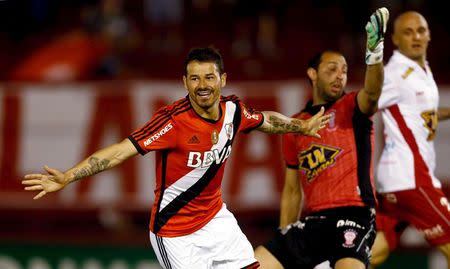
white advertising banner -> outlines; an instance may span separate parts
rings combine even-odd
[[[0,199],[0,208],[59,207],[78,209],[93,207],[115,207],[133,210],[149,209],[154,197],[154,154],[132,158],[120,166],[85,180],[73,184],[63,191],[36,202],[32,200],[33,194],[24,191],[20,183],[24,173],[41,172],[44,165],[63,170],[68,169],[98,149],[126,138],[133,131],[149,120],[156,109],[186,96],[186,92],[180,82],[139,81],[131,82],[112,82],[62,85],[58,84],[27,84],[1,85],[0,90],[0,148],[0,195],[7,199]],[[249,134],[241,134],[235,145],[232,156],[227,165],[223,186],[225,201],[237,210],[242,209],[278,208],[280,191],[282,187],[284,166],[281,156],[280,137],[276,135],[267,135],[256,131]],[[288,115],[298,112],[302,109],[309,95],[309,86],[307,81],[283,81],[281,82],[257,82],[235,83],[223,90],[223,95],[236,94],[247,104],[259,110],[276,110]],[[450,171],[446,163],[450,155],[450,121],[440,125],[436,141],[437,159],[437,176],[444,181],[450,180]],[[441,104],[450,105],[450,89],[441,89]],[[378,139],[383,138],[378,134]]]

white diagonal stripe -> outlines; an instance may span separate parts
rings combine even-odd
[[[159,211],[163,210],[166,206],[178,196],[184,192],[192,186],[205,174],[209,167],[203,167],[199,167],[194,169],[176,181],[164,191]],[[223,124],[219,133],[219,139],[217,143],[211,147],[211,150],[217,150],[221,152],[228,140],[225,125],[233,122],[235,111],[236,113],[236,104],[228,100],[225,107],[225,114]]]

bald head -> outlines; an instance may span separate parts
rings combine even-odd
[[[408,11],[399,15],[394,22],[394,31],[392,36],[392,40],[394,44],[402,54],[415,61],[422,66],[425,64],[426,58],[426,52],[430,38],[430,34],[427,21],[420,13],[413,11]]]
[[[408,11],[401,14],[395,19],[394,24],[394,33],[395,33],[403,29],[409,25],[410,25],[412,21],[421,22],[419,23],[423,25],[427,28],[428,28],[428,24],[425,18],[419,13],[415,11]]]

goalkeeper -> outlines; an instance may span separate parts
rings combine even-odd
[[[322,140],[288,134],[283,136],[283,153],[286,164],[285,183],[281,198],[280,227],[272,240],[262,246],[256,247],[255,254],[263,269],[294,268],[313,268],[318,264],[328,260],[333,268],[341,269],[346,268],[358,269],[367,268],[371,256],[370,250],[375,238],[375,209],[376,202],[373,178],[373,127],[372,116],[377,110],[377,105],[383,82],[383,44],[389,13],[386,8],[380,8],[372,14],[366,26],[367,38],[367,48],[365,60],[367,65],[364,86],[362,90],[344,93],[347,80],[347,64],[343,55],[335,51],[325,51],[312,58],[308,65],[307,74],[313,89],[313,96],[304,109],[293,117],[301,119],[309,118],[324,105],[328,114],[332,115],[329,126],[319,131]],[[297,221],[302,209],[302,221]]]

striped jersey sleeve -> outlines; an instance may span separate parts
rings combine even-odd
[[[240,101],[238,101],[239,105],[240,105],[241,115],[241,122],[240,126],[239,131],[246,133],[247,133],[259,127],[263,124],[264,121],[264,117],[262,113],[252,108],[248,107]]]
[[[168,149],[173,148],[176,144],[176,127],[172,117],[172,111],[165,106],[157,111],[150,121],[138,129],[133,132],[128,138],[134,145],[140,154],[144,155],[151,151]]]

